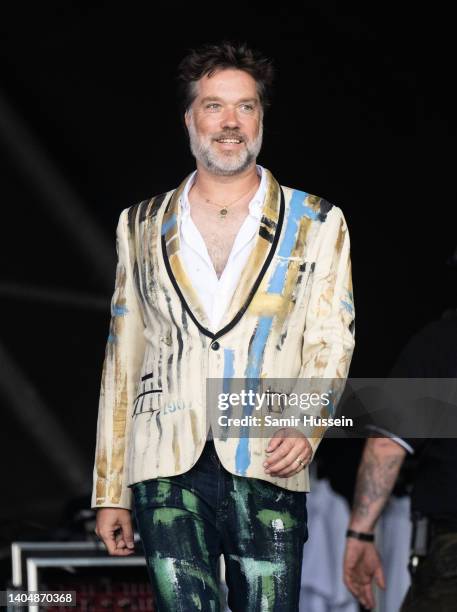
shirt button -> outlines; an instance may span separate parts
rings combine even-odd
[[[214,350],[218,350],[220,348],[220,344],[216,341],[214,341],[213,343],[212,341],[211,348]]]

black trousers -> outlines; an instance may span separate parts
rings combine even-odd
[[[433,536],[429,553],[421,562],[413,575],[411,584],[401,608],[401,612],[455,612],[457,608],[457,532],[442,530]]]

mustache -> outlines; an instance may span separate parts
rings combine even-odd
[[[217,135],[212,139],[217,140],[224,138],[233,139],[237,139],[243,142],[245,141],[245,137],[241,134],[237,132],[225,132],[218,135]]]

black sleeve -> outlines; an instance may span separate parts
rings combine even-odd
[[[411,338],[400,352],[389,374],[389,378],[422,378],[426,379],[447,378],[455,378],[457,374],[457,358],[455,349],[457,341],[457,317],[436,320],[428,324],[413,336]],[[433,403],[436,396],[433,392],[433,387],[430,387],[430,398],[424,406],[418,406],[419,412],[422,408],[421,416],[427,415],[424,421],[427,425],[422,431],[434,431],[439,417],[445,415],[445,407],[438,401]],[[402,435],[401,439],[415,451],[419,451],[430,438],[424,437],[415,438]]]

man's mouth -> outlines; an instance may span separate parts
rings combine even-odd
[[[239,144],[243,141],[241,139],[231,138],[220,138],[222,139],[217,139],[217,143],[218,142],[222,144]]]

